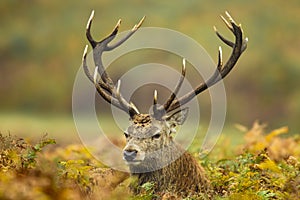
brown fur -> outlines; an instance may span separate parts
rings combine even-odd
[[[151,182],[155,183],[155,189],[154,187],[156,193],[163,193],[169,191],[180,195],[181,196],[195,195],[199,193],[208,195],[209,197],[211,192],[210,189],[210,184],[208,180],[205,175],[204,169],[200,166],[192,155],[186,152],[176,160],[169,165],[161,169],[152,172],[137,174],[132,174],[138,177],[138,185],[140,186],[147,182]],[[137,189],[136,192],[140,192]]]

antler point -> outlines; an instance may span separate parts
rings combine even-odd
[[[146,18],[145,14],[140,21],[139,24],[142,24]]]
[[[183,58],[182,65],[182,69],[183,75],[185,73],[186,69],[186,60],[187,59]]]
[[[218,32],[216,26],[213,26],[214,31],[217,32]]]
[[[231,23],[236,24],[234,20],[229,13],[230,12],[225,11],[225,13]]]
[[[157,98],[158,94],[157,96],[157,90],[154,90],[154,104],[157,104]]]
[[[117,94],[120,94],[120,92],[121,80],[119,79],[117,83]]]
[[[229,13],[228,11],[225,11],[226,16],[230,19],[229,20],[233,21],[233,19]]]
[[[230,22],[229,22],[224,18],[226,17],[224,17],[221,15],[220,15],[222,20],[229,29],[233,32],[233,27],[232,27],[235,23],[231,17],[228,12],[225,12],[227,16],[228,17]]]
[[[146,17],[147,16],[143,16],[143,17],[139,22],[137,25],[136,23],[132,29],[132,31],[136,31],[139,27],[140,29],[140,27],[144,21]]]
[[[134,109],[137,114],[140,114],[139,110],[137,108],[134,104],[134,103],[130,101],[129,103],[132,108]]]
[[[138,24],[141,25],[145,19],[147,17],[144,15],[141,20],[140,20]]]
[[[222,68],[223,64],[222,52],[222,48],[223,47],[219,46],[218,52],[218,56],[219,62],[218,60],[219,64],[218,66],[220,66],[218,68],[219,72]]]
[[[225,17],[222,15],[220,15],[221,19],[224,21],[226,21]]]
[[[82,55],[82,60],[84,60],[86,58],[88,46],[87,44],[84,49],[83,56]]]
[[[94,17],[94,11],[93,9],[89,18],[88,21],[86,28],[87,29],[89,29],[91,25],[92,21]]]
[[[223,47],[219,46],[219,55],[221,62],[222,60],[222,48]]]
[[[118,29],[119,29],[120,26],[122,21],[120,18],[117,23],[115,28]]]
[[[96,66],[95,69],[93,79],[95,85],[97,82],[98,70],[98,66]]]

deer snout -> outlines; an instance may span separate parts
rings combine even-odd
[[[138,151],[137,150],[129,149],[128,150],[124,150],[123,152],[123,156],[124,160],[128,161],[129,162],[134,161],[136,159]]]
[[[138,164],[144,160],[145,156],[145,154],[137,145],[133,144],[129,144],[124,148],[123,153],[123,158],[127,163],[128,164]]]

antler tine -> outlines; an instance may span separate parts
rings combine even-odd
[[[124,109],[118,101],[114,98],[112,98],[111,94],[108,93],[104,90],[103,89],[97,80],[98,74],[98,67],[96,67],[95,70],[93,77],[93,82],[97,91],[104,99],[105,100],[109,103],[114,105],[119,108],[125,111],[126,113],[127,111],[128,110],[124,110]]]
[[[126,109],[128,108],[127,102],[125,101],[124,100],[121,96],[120,91],[121,84],[121,80],[118,80],[115,94],[116,98],[117,98],[121,105],[122,106]]]
[[[94,84],[97,84],[98,80],[97,82],[98,72],[98,66],[96,66],[95,69],[93,79]]]
[[[227,27],[231,30],[232,33],[236,32],[235,31],[234,27],[240,27],[240,25],[237,25],[237,24],[231,16],[226,10],[225,13],[229,21],[229,23],[226,19],[226,18],[221,15],[220,16],[223,21]]]
[[[147,16],[143,16],[143,17],[139,22],[138,24],[134,25],[134,28],[133,26],[132,31],[136,31],[139,27],[140,28],[146,17]]]
[[[88,45],[86,45],[84,51],[82,58],[83,68],[86,75],[91,82],[94,82],[94,80],[89,71],[87,66],[86,61],[87,53]]]
[[[121,24],[121,19],[119,19],[112,32],[112,33],[102,40],[98,42],[94,40],[91,34],[91,31],[90,31],[92,23],[94,16],[94,10],[93,10],[88,21],[86,29],[86,35],[93,48],[94,48],[98,45],[96,44],[105,44],[103,47],[103,51],[108,51],[112,50],[116,48],[122,44],[128,39],[140,28],[146,17],[145,15],[137,24],[134,25],[134,26],[125,37],[120,40],[116,43],[112,45],[108,46],[108,43],[112,41],[116,36],[118,32],[119,28]]]
[[[95,78],[97,78],[98,74],[98,67],[97,65],[95,71],[94,76],[92,76],[89,70],[86,62],[87,52],[88,45],[85,46],[87,47],[85,47],[82,59],[83,67],[85,73],[89,80],[94,84],[96,84],[95,82]],[[99,83],[99,86],[105,90],[110,93],[111,90],[110,89],[100,78],[97,82],[98,85]],[[97,70],[97,74],[96,72]]]
[[[233,30],[232,23],[229,23],[221,14],[220,16],[222,20],[228,28],[229,29],[233,32]],[[230,15],[229,14],[230,20],[230,22],[234,22],[233,21]],[[227,13],[226,15],[228,16]]]
[[[223,62],[222,57],[222,50],[221,46],[219,46],[218,55],[218,64],[213,75],[210,77],[202,87],[206,86],[207,88],[211,86],[222,79]]]
[[[94,10],[92,10],[91,14],[88,21],[86,28],[86,36],[88,40],[92,46],[94,49],[97,43],[93,38],[90,31],[92,23],[94,16]]]
[[[218,71],[222,71],[221,70],[223,66],[222,54],[222,50],[221,46],[219,46],[218,55],[218,66],[217,67]]]
[[[214,30],[217,36],[226,44],[231,47],[234,47],[234,43],[228,40],[220,34],[215,26],[214,25]]]
[[[169,108],[172,103],[176,97],[183,83],[185,77],[186,71],[186,60],[184,57],[182,61],[182,66],[181,75],[177,84],[174,90],[170,96],[167,100],[166,102],[159,110],[161,113],[161,118],[163,114],[163,113],[167,111],[168,111]]]
[[[222,16],[221,17],[225,24],[231,31],[235,37],[235,42],[232,42],[226,39],[220,34],[218,32],[216,28],[214,27],[216,33],[219,38],[226,44],[232,48],[232,52],[227,62],[223,66],[222,55],[222,50],[219,46],[218,57],[218,64],[215,71],[211,77],[205,82],[200,84],[192,91],[191,91],[180,98],[172,102],[167,112],[171,111],[187,103],[197,95],[218,82],[219,81],[226,77],[235,65],[242,53],[247,48],[247,44],[248,38],[243,39],[243,33],[241,27],[241,25],[237,25],[231,16],[226,12],[229,22]]]
[[[157,90],[154,90],[154,94],[153,103],[155,106],[157,103]]]
[[[139,114],[140,114],[140,113],[137,107],[131,102],[129,103],[132,109],[135,110],[136,113]]]
[[[248,41],[248,37],[246,37],[243,41],[242,52],[244,52],[246,50]]]
[[[134,104],[131,101],[130,105],[121,95],[120,90],[121,84],[121,80],[119,79],[117,83],[117,87],[116,90],[115,95],[120,104],[123,108],[123,111],[125,108],[125,111],[129,113],[130,117],[133,118],[134,116],[134,115],[138,114],[138,112],[135,106],[134,107],[130,106]]]
[[[86,35],[88,40],[94,49],[98,44],[104,44],[105,42],[105,46],[111,41],[113,40],[117,33],[120,26],[121,20],[122,19],[119,19],[115,27],[112,32],[112,33],[102,40],[98,42],[94,40],[94,39],[91,34],[91,29],[92,23],[94,16],[94,10],[92,10],[91,14],[86,27]],[[103,50],[105,51],[106,49],[104,48]]]
[[[221,15],[221,18],[229,29],[234,33],[236,28],[237,28],[241,29],[242,32],[241,25],[239,24],[238,26],[237,24],[228,12],[226,11],[225,13],[229,19],[230,23]],[[235,44],[224,37],[218,32],[216,27],[214,25],[214,29],[217,35],[224,43],[233,48]],[[243,41],[242,52],[247,48],[248,38],[246,37]]]
[[[98,67],[96,67],[95,70],[93,78],[94,82],[94,84],[98,93],[109,103],[112,104],[122,110],[129,113],[129,114],[132,118],[134,115],[139,113],[138,109],[137,109],[133,103],[129,103],[131,104],[129,106],[126,101],[123,98],[120,93],[120,89],[121,81],[119,80],[117,85],[117,89],[116,90],[115,95],[117,98],[118,99],[113,98],[112,95],[103,90],[103,89],[101,86],[103,85],[98,82],[102,80],[97,81],[98,73]]]
[[[116,43],[107,47],[107,50],[111,50],[116,48],[122,44],[134,34],[140,27],[144,21],[146,17],[145,15],[139,22],[138,24],[135,24],[133,28],[128,32],[126,36],[125,36]]]
[[[154,90],[153,105],[153,113],[156,118],[159,113],[158,109],[157,108],[157,90]]]

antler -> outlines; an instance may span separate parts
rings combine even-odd
[[[175,98],[181,86],[185,76],[185,59],[183,59],[182,72],[180,79],[173,92],[167,100],[165,104],[157,107],[156,103],[153,107],[154,116],[159,119],[167,113],[178,108],[183,105],[187,103],[199,94],[215,84],[221,80],[226,77],[233,68],[241,55],[247,47],[248,38],[243,39],[243,32],[240,24],[238,26],[231,16],[226,12],[229,22],[221,15],[221,18],[229,29],[235,36],[235,42],[232,42],[223,37],[217,30],[215,26],[214,29],[217,35],[224,43],[233,48],[230,56],[227,62],[223,66],[222,55],[222,50],[219,46],[218,57],[218,63],[215,71],[211,77],[206,81],[200,84],[193,90],[178,99]],[[157,93],[155,98],[156,98],[153,102],[157,102]]]
[[[127,102],[123,97],[120,92],[121,81],[119,80],[116,86],[105,70],[102,60],[102,55],[104,51],[110,51],[116,48],[122,44],[134,34],[142,24],[145,18],[144,16],[138,24],[134,25],[134,27],[130,30],[126,36],[114,44],[110,45],[109,44],[116,36],[118,32],[121,22],[121,20],[118,21],[115,27],[110,35],[109,35],[99,42],[94,40],[92,36],[90,31],[94,14],[93,10],[88,21],[86,29],[86,36],[89,42],[93,48],[93,55],[95,66],[95,71],[93,77],[91,74],[86,63],[87,51],[88,46],[86,46],[83,55],[83,65],[84,71],[89,80],[95,85],[96,89],[101,96],[109,103],[115,106],[129,114],[132,119],[139,112],[135,105],[131,102]],[[98,74],[101,75],[98,81]]]

